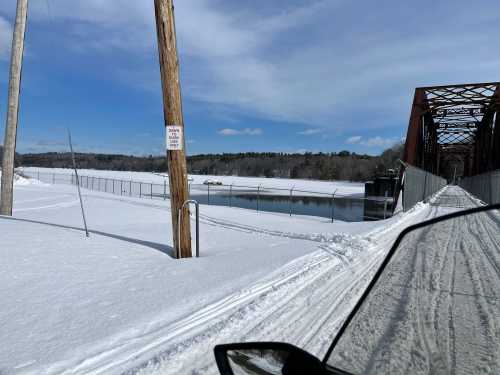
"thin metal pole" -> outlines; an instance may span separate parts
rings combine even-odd
[[[231,183],[230,188],[230,192],[229,203],[229,207],[232,207],[232,191],[233,183]]]
[[[492,170],[489,174],[489,200],[488,204],[494,204],[493,199],[493,173]]]
[[[139,191],[140,195],[139,193],[139,198],[143,197],[142,196],[142,182],[139,182]]]
[[[76,163],[72,143],[71,134],[69,129],[67,129],[68,135],[68,139],[70,147],[70,149],[72,157],[72,161],[75,173],[76,182],[80,203],[82,216],[86,234],[86,237],[90,237],[89,236],[85,214],[83,203],[81,193],[79,181]]]
[[[207,184],[207,204],[210,205],[210,184]]]
[[[112,193],[115,194],[115,181],[116,180],[112,179]]]
[[[331,208],[331,221],[333,224],[334,220],[334,209],[335,201],[335,197],[336,191],[339,189],[336,189],[332,195]]]
[[[120,195],[123,195],[123,180],[120,180]]]
[[[151,183],[150,187],[151,189],[150,194],[150,198],[153,199],[153,183]]]
[[[422,201],[425,202],[426,200],[427,194],[426,196],[427,184],[427,177],[428,173],[427,172],[423,172],[425,173],[424,178],[424,185]]]
[[[132,196],[132,180],[130,180],[129,192],[129,196]]]
[[[293,198],[293,192],[295,185],[291,188],[290,192],[289,207],[289,214],[291,218],[292,215]]]
[[[386,189],[385,193],[384,204],[384,220],[386,219],[387,207],[387,200],[388,196],[388,192]]]
[[[199,258],[200,256],[199,247],[200,249],[199,242],[199,205],[197,201],[196,204],[196,257]]]
[[[259,184],[257,192],[257,211],[259,211],[260,195],[260,190],[261,184]]]

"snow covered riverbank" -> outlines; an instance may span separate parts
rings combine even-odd
[[[235,192],[239,191],[243,192],[249,189],[256,190],[260,185],[262,194],[283,195],[289,195],[291,189],[294,189],[295,196],[304,196],[327,195],[329,196],[335,192],[339,196],[364,196],[364,183],[341,181],[329,181],[307,180],[272,178],[225,176],[195,175],[190,175],[190,182],[195,190],[207,190],[203,183],[208,180],[211,181],[218,181],[227,186],[234,185],[242,188],[235,188]],[[145,172],[111,171],[82,169],[78,172],[83,176],[89,176],[112,179],[130,180],[147,183],[162,184],[168,179],[168,175],[155,173]],[[33,176],[39,172],[42,174],[66,174],[70,175],[74,173],[72,169],[23,167],[19,169],[28,173]],[[222,193],[217,186],[213,186],[212,190],[212,194]]]
[[[436,210],[428,205],[420,205],[410,212],[379,222],[346,223],[313,217],[296,217],[231,208],[201,206],[201,258],[177,261],[172,258],[169,201],[150,201],[85,191],[83,195],[92,237],[86,239],[81,229],[81,218],[74,186],[26,185],[15,188],[14,219],[0,218],[0,235],[4,244],[0,252],[3,261],[0,265],[0,321],[5,322],[0,329],[0,373],[119,373],[132,369],[142,373],[198,374],[215,373],[211,348],[217,343],[238,340],[283,340],[302,346],[316,354],[323,354],[340,321],[349,310],[374,268],[402,228],[436,214]]]

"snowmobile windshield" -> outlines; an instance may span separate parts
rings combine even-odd
[[[412,230],[404,236],[398,246],[389,253],[386,264],[372,288],[333,345],[333,350],[325,360],[328,365],[356,374],[466,374],[491,373],[500,374],[500,210],[494,209],[452,218]]]

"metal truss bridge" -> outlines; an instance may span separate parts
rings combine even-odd
[[[416,88],[408,129],[404,154],[404,162],[450,180],[455,176],[460,177],[473,176],[500,168],[500,82],[492,82]]]

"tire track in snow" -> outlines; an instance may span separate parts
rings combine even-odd
[[[395,267],[388,269],[386,276],[399,284],[399,290],[392,287],[392,282],[385,283],[381,290],[371,297],[369,315],[361,315],[353,324],[351,333],[337,349],[337,355],[344,353],[357,353],[355,358],[349,355],[332,363],[344,364],[348,360],[364,364],[349,363],[343,368],[370,373],[405,373],[409,372],[430,373],[496,373],[500,368],[500,335],[498,302],[491,302],[491,298],[500,299],[496,296],[500,279],[492,264],[496,263],[493,254],[485,255],[498,245],[498,224],[474,215],[455,219],[451,222],[444,222],[428,228],[425,236],[413,240],[417,250],[413,252],[413,257],[403,259],[399,263],[393,260]],[[379,344],[374,346],[366,343],[374,332]],[[397,295],[395,307],[386,297]],[[365,363],[365,351],[370,354],[371,361]],[[449,194],[460,194],[459,189],[450,189]],[[381,317],[388,321],[382,324],[378,321]],[[488,297],[487,291],[494,293],[495,297]]]

